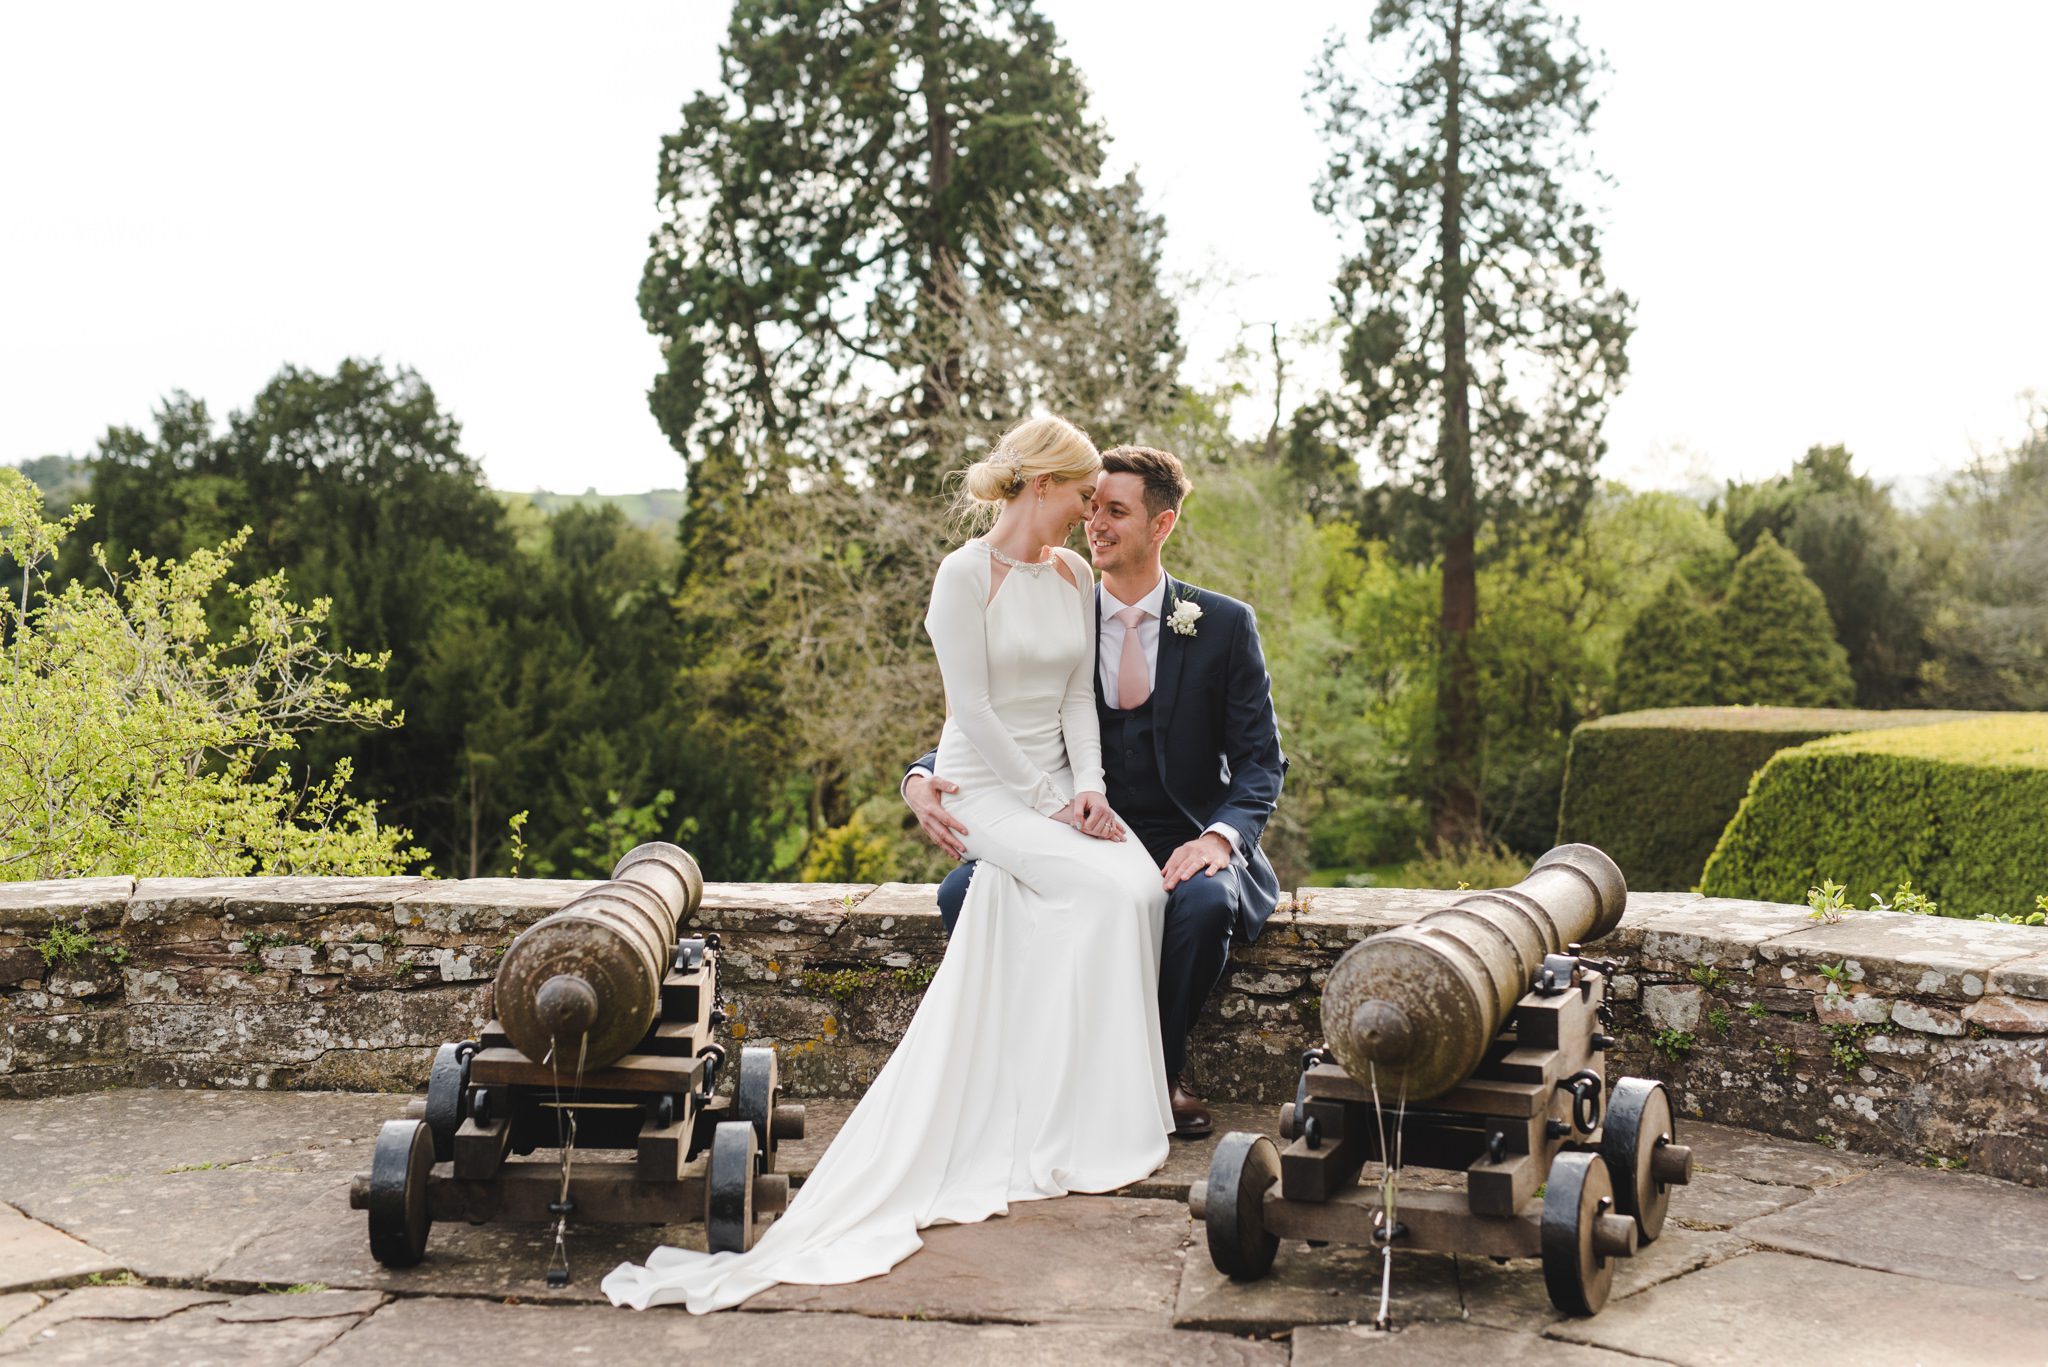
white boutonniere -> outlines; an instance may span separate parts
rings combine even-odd
[[[1192,637],[1197,634],[1196,624],[1203,614],[1203,610],[1197,602],[1190,598],[1179,598],[1167,620],[1172,630],[1179,634]]]

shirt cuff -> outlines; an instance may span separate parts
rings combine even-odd
[[[1221,822],[1215,822],[1206,828],[1203,834],[1216,833],[1221,834],[1230,846],[1234,857],[1243,858],[1243,844],[1241,834],[1229,824]]]

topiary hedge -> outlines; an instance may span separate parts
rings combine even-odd
[[[1851,905],[1867,905],[1872,892],[1888,895],[1906,878],[1950,916],[2023,913],[2048,886],[2048,713],[2026,713],[1831,737],[1784,751],[1766,763],[1707,863],[1701,889],[1710,895],[1796,902],[1825,877],[1847,883]]]
[[[1876,728],[1915,727],[1974,717],[1973,713],[1790,708],[1692,707],[1623,713],[1582,724],[1574,731],[1569,750],[1560,809],[1558,840],[1594,843],[1617,861],[1631,887],[1641,891],[1690,889],[1699,883],[1707,860],[1749,789],[1752,777],[1779,751],[1827,736]]]

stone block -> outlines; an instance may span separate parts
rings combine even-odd
[[[97,1307],[73,1307],[88,1291],[71,1293],[16,1325],[8,1341],[27,1347],[35,1360],[53,1363],[145,1362],[156,1363],[305,1362],[348,1332],[364,1315],[364,1309],[254,1320],[232,1314],[236,1307],[276,1300],[311,1300],[315,1297],[252,1296],[233,1301],[203,1301],[158,1317],[109,1316]]]
[[[1885,1024],[1891,1019],[1891,999],[1867,993],[1845,993],[1838,991],[1825,991],[1815,995],[1813,1009],[1816,1020],[1823,1024]]]
[[[0,930],[34,938],[55,924],[84,924],[90,931],[120,924],[137,881],[130,876],[0,883]]]
[[[1993,970],[1990,982],[1990,990],[1997,993],[2036,1000],[2048,1000],[2048,951],[2008,962]]]
[[[597,884],[591,881],[526,878],[479,878],[428,882],[393,898],[388,922],[403,931],[423,931],[431,935],[479,938],[506,943],[535,921],[561,908]]]
[[[1292,1334],[1291,1367],[1436,1367],[1448,1363],[1485,1363],[1493,1367],[1630,1367],[1641,1359],[1592,1347],[1558,1342],[1529,1332],[1458,1323],[1424,1323],[1383,1333],[1365,1324],[1303,1327]]]
[[[1947,1036],[1960,1036],[1966,1031],[1963,1016],[1955,1012],[1910,1001],[1898,1001],[1892,1005],[1890,1021],[1904,1028],[1928,1034]]]
[[[1725,971],[1747,971],[1757,963],[1757,946],[1775,937],[1791,934],[1807,924],[1801,910],[1779,904],[1714,898],[1697,898],[1644,917],[1633,924],[1624,919],[1624,927],[1634,939],[1632,946],[1627,936],[1615,946],[1622,953],[1633,953],[1644,967],[1683,973],[1696,965],[1720,966]]]
[[[2038,950],[2038,929],[1887,912],[1854,912],[1834,926],[1809,923],[1805,929],[1759,943],[1761,957],[1776,967],[1783,979],[1816,986],[1821,965],[1843,964],[1849,980],[1876,992],[1952,1001],[1971,1001],[1983,995],[1994,969]]]
[[[1982,1029],[2003,1034],[2048,1034],[2048,1002],[2021,997],[2001,996],[1988,996],[1965,1008],[1962,1014],[1966,1021]]]
[[[1656,985],[1642,989],[1642,1011],[1653,1027],[1690,1033],[1698,1026],[1703,1008],[1704,994],[1701,988],[1694,986]]]

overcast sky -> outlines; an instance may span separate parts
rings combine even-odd
[[[465,426],[465,444],[500,488],[627,491],[679,483],[681,471],[643,401],[657,353],[636,312],[659,142],[690,92],[710,81],[728,6],[715,0],[561,6],[433,3],[0,3],[0,460],[87,450],[110,423],[144,425],[159,396],[182,387],[226,414],[287,362],[328,370],[349,354],[415,366]],[[1607,197],[1609,276],[1640,301],[1629,387],[1609,421],[1611,475],[1663,487],[1782,469],[1811,443],[1845,441],[1870,470],[1909,489],[2019,430],[2021,390],[2048,390],[2048,124],[2038,66],[2048,42],[2048,3],[1922,5],[1725,0],[1711,6],[1581,0],[1582,32],[1613,64],[1592,153],[1617,182]],[[1169,223],[1171,271],[1189,284],[1184,323],[1194,378],[1211,380],[1243,327],[1310,325],[1325,315],[1340,243],[1308,201],[1320,154],[1301,96],[1322,35],[1369,12],[1363,1],[1041,0],[1091,84],[1095,111]]]

